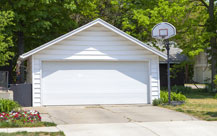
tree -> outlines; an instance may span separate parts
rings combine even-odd
[[[205,11],[205,7],[200,6],[200,2],[196,1],[193,2],[188,0],[161,0],[157,1],[153,1],[152,5],[147,7],[137,6],[131,9],[125,17],[123,23],[123,29],[128,33],[136,37],[145,42],[152,42],[151,46],[155,46],[157,48],[155,39],[151,38],[151,31],[154,26],[158,23],[163,22],[169,22],[175,26],[177,30],[177,35],[171,39],[176,42],[175,46],[180,48],[184,51],[181,53],[188,57],[188,61],[181,64],[180,67],[184,67],[186,76],[185,80],[188,82],[189,80],[189,70],[190,65],[193,65],[193,58],[201,52],[202,52],[209,46],[205,42],[208,35],[206,31],[203,26],[205,25],[207,18],[208,20],[208,15]]]
[[[215,86],[214,82],[215,76],[217,72],[217,46],[216,42],[217,32],[217,14],[216,16],[217,10],[217,4],[214,2],[217,0],[209,0],[208,4],[205,0],[199,0],[207,9],[208,15],[209,13],[209,17],[208,19],[205,27],[208,33],[209,33],[209,37],[207,39],[209,42],[210,50],[207,51],[210,53],[211,61],[210,60],[211,66],[212,75],[211,79],[212,85],[212,90],[216,89],[215,88]]]
[[[131,13],[126,16],[123,23],[123,29],[128,33],[138,38],[143,41],[147,42],[149,41],[156,42],[151,36],[151,31],[154,25],[161,22],[169,22],[175,26],[177,30],[177,35],[172,39],[176,42],[178,47],[182,49],[184,54],[190,57],[197,55],[205,49],[208,46],[203,44],[204,39],[203,37],[207,36],[207,33],[204,33],[204,29],[200,27],[206,23],[207,15],[204,11],[203,7],[197,6],[198,2],[193,3],[186,0],[173,0],[169,1],[165,0],[160,0],[154,4],[155,6],[151,8],[138,8],[132,9]]]
[[[33,0],[0,0],[0,7],[5,10],[10,10],[14,12],[14,18],[13,23],[15,24],[12,29],[13,29],[13,43],[15,44],[14,48],[15,52],[15,57],[13,66],[17,65],[16,64],[16,58],[23,53],[41,45],[57,37],[70,31],[87,22],[93,18],[90,17],[94,17],[95,11],[94,6],[94,0],[90,1],[76,0],[41,0],[37,1]],[[23,65],[20,69],[20,83],[24,82],[24,68]]]
[[[14,15],[12,11],[0,11],[0,66],[7,65],[8,65],[8,60],[12,58],[14,54],[11,50],[10,52],[10,48],[13,47],[12,36],[10,32],[11,31],[7,31],[7,27],[9,27],[13,25],[13,19]]]
[[[145,42],[150,42],[154,43],[156,42],[151,36],[151,30],[154,25],[162,21],[166,21],[172,23],[177,29],[177,35],[172,40],[176,41],[178,47],[182,49],[184,54],[190,58],[190,59],[209,48],[208,40],[211,35],[207,28],[209,15],[206,10],[206,6],[201,6],[201,0],[195,0],[191,1],[187,0],[116,0],[37,0],[39,1],[31,0],[1,0],[0,5],[1,9],[6,11],[10,10],[14,12],[14,21],[13,19],[14,26],[6,27],[11,31],[12,29],[14,47],[13,48],[15,56],[13,66],[15,65],[16,59],[19,55],[53,39],[74,29],[98,17],[103,19],[123,30],[129,34]],[[24,81],[24,69],[21,69],[22,81]],[[187,62],[186,65],[190,65]]]

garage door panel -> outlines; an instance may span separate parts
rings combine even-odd
[[[105,88],[103,91],[98,89],[93,89],[95,90],[88,89],[82,90],[79,88],[78,87],[79,91],[76,92],[71,90],[62,90],[61,93],[65,93],[66,95],[81,94],[103,94],[101,95],[105,94],[109,94],[111,93],[116,95],[119,94],[144,94],[144,90],[135,90],[134,88],[133,92],[131,89],[119,89],[118,91],[114,89],[109,90],[105,90]],[[54,95],[52,94],[58,95],[56,94],[60,93],[60,90],[56,89],[52,91],[53,92],[49,91],[44,90],[46,91],[42,94],[49,95]]]
[[[148,80],[147,63],[143,62],[43,62],[42,85],[43,105],[56,105],[91,104],[112,104],[147,103],[147,82]]]
[[[75,94],[75,93],[62,96],[63,95],[58,96],[58,100],[56,96],[57,95],[59,95],[54,93],[55,94],[49,94],[49,101],[42,102],[46,105],[72,105],[89,104],[124,104],[141,103],[143,100],[144,102],[144,97],[142,97],[140,96],[145,94],[138,93],[140,94],[134,93],[116,94],[110,93],[106,93],[102,94],[98,93],[86,93],[86,95],[80,94]],[[129,96],[130,94],[131,98],[129,100]],[[65,101],[62,101],[63,100]]]

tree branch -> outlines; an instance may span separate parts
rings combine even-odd
[[[198,0],[207,8],[209,8],[209,5],[203,0]]]

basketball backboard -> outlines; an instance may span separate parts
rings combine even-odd
[[[171,24],[167,22],[162,22],[158,24],[153,27],[152,32],[152,37],[156,39],[161,39],[161,40],[170,38],[176,35],[176,28]]]

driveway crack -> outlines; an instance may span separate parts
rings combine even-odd
[[[136,122],[133,123],[136,125],[142,127],[148,130],[152,133],[158,136],[159,136],[161,135],[157,133],[151,129],[139,124]]]
[[[120,115],[127,120],[129,121],[127,122],[136,122],[134,120],[124,115]],[[104,107],[101,106],[99,107],[110,112],[117,114],[118,112],[113,111]]]
[[[56,117],[50,116],[52,115],[48,114],[50,119],[52,120],[52,122],[56,123],[54,120],[54,119],[55,117],[57,121],[58,120],[64,123],[64,124],[68,124],[68,123]]]

